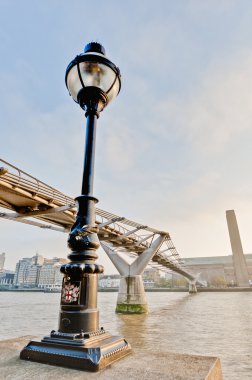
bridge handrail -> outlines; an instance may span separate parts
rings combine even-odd
[[[31,194],[31,197],[38,196],[44,199],[49,204],[55,204],[56,206],[60,206],[74,203],[74,199],[65,195],[65,194],[39,180],[22,170],[2,159],[0,159],[0,163],[2,162],[7,167],[7,171],[0,175],[0,181],[7,183],[13,188],[17,188],[18,187],[27,191]],[[172,251],[172,255],[163,254],[163,258],[170,261],[175,260],[178,264],[181,259],[172,241],[168,232],[163,231],[146,226],[142,229],[143,225],[125,218],[119,222],[114,222],[110,225],[104,228],[115,232],[119,237],[125,235],[131,231],[127,226],[140,229],[135,233],[131,233],[128,239],[132,240],[132,244],[137,244],[144,249],[149,248],[151,244],[154,234],[165,234],[167,238],[166,238],[165,242],[169,250]],[[98,225],[105,220],[112,220],[118,218],[118,215],[106,211],[96,207],[96,222]],[[141,241],[145,235],[146,237],[145,241]],[[72,211],[76,212],[76,210],[72,207]],[[16,173],[12,173],[13,169]],[[147,239],[148,233],[150,233],[148,238]],[[158,256],[160,250],[157,253]]]

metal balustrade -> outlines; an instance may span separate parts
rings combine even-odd
[[[75,220],[76,211],[77,212],[74,199],[57,190],[2,159],[0,159],[0,207],[14,211],[15,212],[1,212],[0,217],[36,226],[41,228],[50,229],[63,232],[68,232]],[[154,267],[158,266],[160,270],[177,272],[191,280],[195,279],[194,275],[186,271],[183,265],[183,261],[175,247],[168,232],[163,231],[152,228],[98,208],[96,208],[96,225],[98,228],[98,235],[100,240],[109,242],[115,250],[126,252],[130,257],[141,255],[146,249],[150,247],[155,235],[161,235],[165,236],[165,240],[149,264]]]

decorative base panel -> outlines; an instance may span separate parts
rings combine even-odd
[[[131,347],[122,337],[112,336],[103,330],[95,333],[78,335],[57,333],[53,331],[50,336],[46,337],[40,341],[30,341],[26,347],[20,352],[20,359],[34,361],[47,364],[60,366],[89,371],[98,371],[127,355],[131,353]]]

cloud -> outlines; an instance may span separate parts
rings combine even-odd
[[[199,94],[195,96],[191,104],[187,107],[188,121],[188,133],[190,140],[196,148],[211,154],[220,152],[227,148],[231,140],[236,138],[240,134],[251,129],[252,111],[252,51],[246,51],[234,60],[230,62],[226,61],[220,63],[217,71],[207,73],[206,79]]]
[[[158,112],[163,113],[163,119],[172,126],[172,130],[187,138],[188,142],[196,152],[205,155],[223,154],[228,149],[230,144],[241,135],[245,133],[250,134],[252,115],[252,50],[245,50],[237,56],[227,57],[223,60],[212,63],[202,76],[202,83],[197,89],[193,89],[187,98],[182,101],[172,102],[169,99],[158,106]],[[165,128],[165,123],[163,122],[163,128]]]
[[[180,249],[182,254],[187,256],[204,255],[230,254],[230,246],[226,227],[225,210],[234,209],[240,214],[243,225],[244,249],[246,253],[252,250],[252,240],[248,226],[251,225],[252,213],[252,190],[250,174],[252,162],[251,151],[252,132],[251,128],[252,120],[252,51],[246,49],[235,54],[216,59],[207,67],[202,75],[202,82],[198,87],[193,89],[184,97],[173,99],[169,96],[160,103],[153,103],[154,108],[153,113],[157,117],[155,125],[155,131],[159,136],[160,152],[162,144],[166,143],[168,148],[163,157],[162,162],[153,162],[152,168],[155,179],[147,185],[143,178],[139,176],[138,181],[143,184],[141,194],[137,202],[138,213],[144,215],[146,222],[154,226],[171,231],[173,239]],[[147,122],[146,126],[151,130],[153,124]],[[154,201],[154,197],[158,197],[158,202]],[[152,140],[152,150],[155,145]],[[183,147],[182,153],[179,147]]]
[[[115,132],[113,127],[107,134],[107,138],[105,142],[105,158],[107,166],[110,170],[114,170],[116,176],[120,175],[134,166],[135,158],[135,152],[136,148],[132,143],[132,137],[127,129],[123,129],[121,128]]]
[[[116,198],[122,196],[127,204],[133,198],[136,205],[134,213],[147,219],[149,223],[162,228],[160,221],[164,222],[166,215],[170,216],[170,223],[166,223],[168,230],[175,219],[197,220],[205,215],[217,213],[222,215],[226,208],[243,207],[246,203],[250,204],[252,193],[249,172],[252,162],[250,152],[252,109],[252,51],[244,50],[232,55],[226,55],[212,61],[202,74],[202,82],[198,87],[194,88],[183,97],[174,97],[168,96],[162,102],[152,101],[153,107],[146,115],[140,129],[143,140],[149,140],[147,145],[141,148],[128,132],[127,125],[123,125],[122,129],[125,133],[126,149],[122,149],[121,138],[112,138],[111,161],[118,161],[118,170],[120,170],[120,160],[126,164],[121,166],[130,174],[132,190],[125,198],[123,191],[116,195],[116,182],[112,187]],[[143,154],[144,160],[139,166],[134,158],[135,166],[132,165],[132,158]],[[130,145],[130,141],[138,147],[137,153]],[[154,203],[157,196],[158,202]],[[115,204],[119,204],[120,198]],[[150,149],[145,150],[146,146]]]

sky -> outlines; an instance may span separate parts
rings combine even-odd
[[[148,226],[169,231],[175,246],[182,257],[231,255],[231,250],[225,216],[225,210],[235,209],[245,254],[252,252],[252,236],[250,229],[252,218],[252,180],[251,176],[252,110],[252,1],[218,0],[205,1],[199,0],[149,0],[120,2],[113,0],[91,2],[75,0],[12,1],[0,0],[0,81],[0,133],[1,158],[72,197],[80,195],[85,131],[85,116],[79,106],[69,97],[64,78],[67,65],[91,41],[102,43],[109,58],[119,67],[122,74],[122,89],[117,98],[102,112],[98,121],[96,153],[94,194],[100,201],[98,207]],[[0,219],[0,252],[6,252],[6,268],[13,269],[20,258],[33,256],[37,252],[47,257],[67,257],[66,234],[44,230]],[[116,272],[101,249],[99,262],[105,265],[105,273]]]

